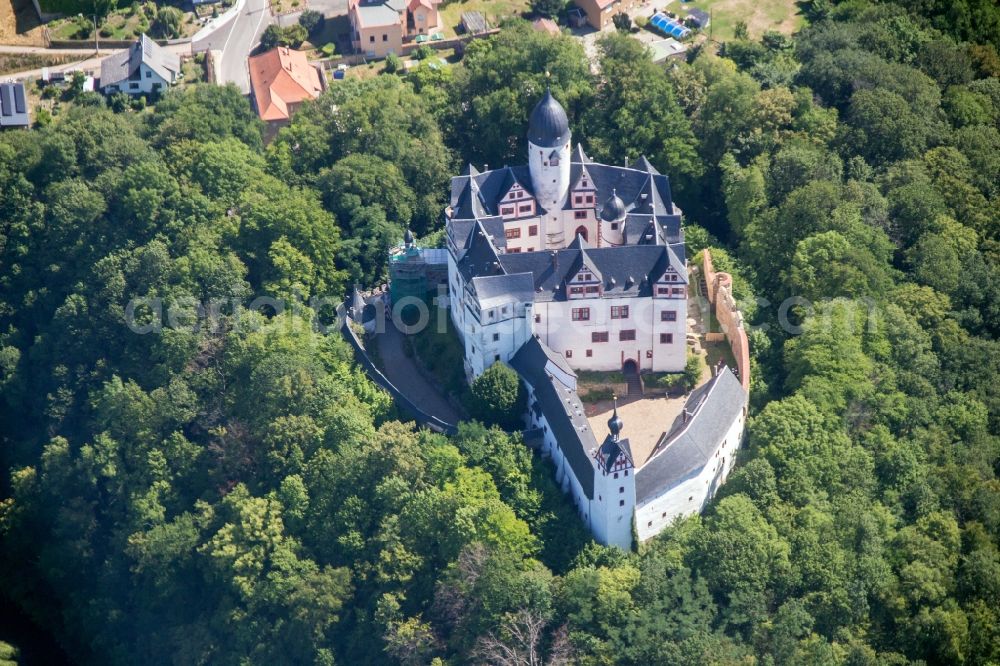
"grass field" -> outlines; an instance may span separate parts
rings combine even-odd
[[[738,22],[746,21],[751,38],[758,39],[767,30],[775,30],[789,35],[802,27],[804,20],[795,0],[697,0],[686,3],[671,3],[669,9],[683,14],[685,8],[697,8],[711,13],[712,23],[706,34],[710,33],[713,39],[723,41],[733,38],[733,29]]]

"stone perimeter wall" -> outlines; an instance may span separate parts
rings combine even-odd
[[[710,251],[707,247],[703,252],[703,272],[706,282],[709,299],[713,306],[715,314],[729,342],[738,367],[739,378],[744,389],[749,395],[750,375],[749,345],[742,314],[739,310],[732,293],[732,276],[726,272],[715,272],[711,257]]]

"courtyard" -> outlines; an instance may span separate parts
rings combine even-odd
[[[681,413],[689,394],[666,389],[661,385],[677,375],[644,374],[646,389],[643,395],[627,395],[621,382],[621,373],[584,373],[580,379],[580,394],[590,426],[599,442],[608,431],[607,422],[614,410],[614,401],[607,393],[613,392],[619,395],[618,412],[624,424],[622,436],[628,438],[636,467],[642,465],[650,456],[659,440]],[[708,333],[719,330],[709,303],[701,293],[700,274],[691,273],[700,277],[689,286],[688,301],[687,342],[688,354],[697,356],[701,361],[701,375],[695,387],[700,386],[712,378],[711,368],[721,361],[732,367],[736,365],[727,341],[708,341]],[[598,374],[605,374],[607,381],[602,386]],[[595,396],[595,400],[588,400],[588,396]]]

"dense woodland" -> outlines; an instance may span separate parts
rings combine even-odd
[[[71,659],[84,663],[265,664],[485,663],[498,664],[983,664],[1000,662],[1000,272],[1000,13],[991,1],[906,0],[904,4],[812,2],[804,31],[704,48],[675,68],[652,65],[636,40],[615,35],[601,42],[600,75],[591,74],[580,43],[515,26],[469,47],[460,67],[338,83],[265,147],[257,118],[236,90],[203,86],[169,93],[150,112],[116,114],[89,96],[45,129],[0,134],[0,421],[3,425],[0,515],[0,603],[16,605],[57,638]],[[570,112],[574,135],[595,159],[618,163],[644,154],[669,176],[687,219],[690,252],[711,244],[751,320],[754,379],[748,442],[730,481],[703,516],[687,519],[631,554],[595,545],[551,480],[549,468],[512,435],[471,423],[450,439],[401,424],[388,397],[365,379],[340,337],[311,325],[310,296],[340,297],[351,282],[371,285],[384,277],[384,251],[409,225],[430,244],[439,238],[448,179],[464,163],[521,163],[527,114],[548,83]],[[180,325],[141,335],[124,326],[126,304],[136,296],[171,310]],[[238,308],[262,293],[294,300],[298,305],[279,314]],[[798,335],[778,326],[778,305],[790,295],[809,299],[791,310]],[[192,303],[226,299],[214,317],[199,317]]]

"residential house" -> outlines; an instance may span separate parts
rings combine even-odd
[[[603,30],[612,25],[613,15],[621,13],[628,13],[642,6],[642,0],[575,0],[575,4],[586,16],[587,24],[598,30]]]
[[[249,58],[249,69],[254,105],[262,120],[279,123],[287,122],[295,111],[304,101],[317,98],[322,91],[321,78],[316,68],[307,61],[305,53],[280,46],[269,51]]]
[[[349,0],[349,18],[352,30],[352,44],[356,52],[363,53],[369,57],[380,58],[392,53],[400,54],[404,43],[420,35],[430,35],[442,26],[437,6],[441,0]]]
[[[0,129],[11,128],[26,128],[30,126],[29,114],[24,85],[20,81],[10,83],[0,83]]]
[[[181,72],[179,57],[158,44],[144,33],[127,49],[113,54],[102,61],[100,87],[105,94],[123,92],[133,95],[144,95],[159,92],[178,82]]]

